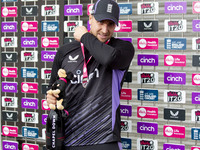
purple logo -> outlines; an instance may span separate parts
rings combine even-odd
[[[167,84],[186,84],[186,73],[179,73],[165,72],[164,75],[164,83]]]
[[[187,2],[165,2],[165,12],[166,14],[170,14],[177,13],[177,14],[182,13],[186,14],[187,12]]]
[[[192,104],[200,104],[200,93],[194,92],[192,92]]]
[[[196,32],[200,32],[200,20],[193,20],[192,23],[193,27],[193,31]]]
[[[6,92],[17,93],[17,83],[15,82],[2,82],[2,92]]]
[[[137,133],[153,134],[156,134],[157,136],[158,132],[158,124],[156,123],[142,122],[137,122]]]
[[[117,38],[125,41],[130,41],[128,42],[132,43],[132,38],[126,37],[119,37]]]
[[[2,141],[3,149],[4,150],[18,150],[18,142],[8,141]]]
[[[124,105],[120,105],[120,115],[123,116],[130,116],[128,117],[132,116],[132,106]]]
[[[21,40],[21,47],[38,47],[38,38],[36,37],[22,37]]]
[[[168,144],[163,144],[163,150],[185,150],[185,146],[184,145],[180,145]]]
[[[49,61],[53,62],[55,55],[56,55],[56,51],[41,51],[41,61]]]
[[[82,16],[83,14],[82,9],[83,5],[65,5],[64,8],[64,15],[67,16]]]
[[[46,121],[47,121],[48,114],[43,114],[42,117],[42,124],[45,125],[46,125]]]
[[[151,66],[158,66],[158,55],[150,55],[146,54],[148,55],[142,54],[138,54],[138,65]]]
[[[21,101],[21,107],[23,108],[34,109],[38,109],[38,99],[26,98],[22,98]]]
[[[17,32],[17,22],[2,22],[1,27],[1,31],[4,32]]]

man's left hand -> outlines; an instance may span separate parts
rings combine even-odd
[[[75,40],[79,42],[80,42],[81,38],[84,34],[88,32],[87,28],[84,26],[79,26],[75,28],[74,37]]]

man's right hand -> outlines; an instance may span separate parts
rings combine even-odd
[[[56,95],[55,96],[52,92],[51,94],[47,93],[46,99],[48,107],[49,107],[50,104],[56,105],[57,98],[60,96]]]

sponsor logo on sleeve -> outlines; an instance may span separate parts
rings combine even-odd
[[[200,66],[200,55],[192,55],[192,66],[196,66],[196,67]]]
[[[50,110],[50,109],[47,104],[47,102],[44,98],[42,101],[42,110]]]
[[[41,15],[44,16],[59,16],[59,5],[42,5],[42,6],[41,10],[42,8]]]
[[[181,73],[169,72],[165,72],[164,75],[164,83],[167,84],[182,84],[180,85],[184,84],[182,85],[186,84],[186,73]]]
[[[168,108],[164,108],[164,119],[169,120],[176,120],[185,121],[185,109],[178,109]]]
[[[165,38],[165,49],[170,50],[186,50],[186,38]]]
[[[191,128],[191,139],[194,140],[200,140],[200,128]],[[195,148],[194,150],[196,150]],[[197,150],[198,150],[198,149],[197,148]]]
[[[157,135],[158,133],[158,124],[156,123],[142,122],[137,122],[137,133],[152,134],[153,134]]]
[[[187,21],[185,20],[165,20],[164,23],[164,31],[167,32],[186,32],[187,28]]]
[[[5,121],[9,121],[14,122],[18,121],[18,112],[16,111],[2,111],[2,119]]]
[[[158,55],[143,54],[138,54],[138,58],[137,56],[138,60],[138,65],[149,66],[158,66]]]
[[[17,32],[18,31],[17,28],[17,22],[2,22],[1,25],[1,31],[4,32]]]
[[[39,150],[39,146],[35,144],[22,143],[22,150]]]
[[[9,126],[3,125],[2,128],[2,135],[4,136],[17,137],[18,137],[18,127],[16,126]]]
[[[1,69],[1,73],[2,77],[8,77],[13,78],[17,78],[17,68],[15,67],[2,67]]]
[[[42,32],[58,32],[59,30],[59,21],[42,21],[41,28]]]
[[[38,22],[36,21],[22,21],[21,24],[21,32],[37,32],[38,30]]]
[[[157,32],[158,30],[158,21],[139,21],[137,22],[138,26],[138,32]]]
[[[17,17],[17,11],[18,7],[17,6],[14,6],[10,7],[2,7],[1,10],[1,17]]]
[[[43,37],[41,38],[42,48],[58,48],[59,46],[59,37]]]
[[[178,66],[185,67],[186,65],[186,55],[164,55],[164,65],[167,66]]]
[[[164,102],[175,103],[185,103],[186,99],[186,95],[185,91],[173,90],[165,90],[164,93]]]
[[[48,114],[42,114],[42,124],[45,125],[46,125]]]
[[[119,21],[118,26],[117,25],[114,31],[117,32],[132,32],[132,21],[128,20],[122,20],[124,21]]]
[[[157,150],[158,146],[158,144],[157,140],[149,139],[137,139],[137,150]]]
[[[138,72],[137,76],[137,80],[139,84],[158,84],[158,72]]]
[[[36,47],[34,48],[38,47],[38,37],[21,37],[21,47],[33,48]]]
[[[5,37],[1,37],[1,46],[4,48],[17,48],[18,46],[18,37],[12,37],[9,36]]]
[[[41,51],[41,61],[46,61],[53,62],[56,54],[56,51]]]
[[[132,147],[132,140],[127,138],[121,138],[122,148],[125,149],[131,149]]]
[[[132,90],[130,89],[121,89],[120,98],[120,99],[127,100],[131,100],[132,98]]]
[[[154,119],[158,119],[158,108],[156,107],[148,107],[138,106],[137,109],[137,117],[140,118],[145,118]]]
[[[187,13],[187,2],[165,2],[165,14],[182,14],[180,13],[185,14]]]
[[[81,4],[79,5],[65,5],[64,8],[64,15],[67,16],[82,16],[83,15],[83,11],[82,8],[83,10],[83,5]]]
[[[41,71],[41,78],[44,79],[48,79],[49,80],[51,76],[51,73],[52,69],[50,68],[42,68]]]
[[[192,92],[192,104],[200,104],[200,93],[196,92]]]
[[[122,120],[121,123],[121,131],[124,132],[132,132],[132,121],[128,120]]]
[[[120,105],[120,114],[121,116],[125,116],[129,117],[132,116],[132,106],[126,105]]]
[[[138,100],[147,101],[158,101],[158,90],[144,89],[138,89],[137,92],[137,98]]]
[[[38,76],[38,68],[30,68],[22,67],[21,70],[21,77],[24,78],[37,78]]]
[[[163,145],[163,150],[185,150],[185,145],[181,145],[171,144],[166,143],[164,144]]]
[[[38,99],[30,98],[21,98],[21,106],[22,108],[31,109],[38,109]]]
[[[142,2],[138,2],[140,3],[137,3],[137,14],[145,14],[149,15],[154,14],[158,14],[159,12],[159,3],[157,2],[144,2],[146,3]]]
[[[157,50],[158,48],[158,38],[138,38],[137,41],[137,45],[138,49],[148,49]]]
[[[2,143],[3,150],[18,150],[18,142],[11,141],[3,140]]]
[[[18,93],[17,88],[18,83],[16,82],[2,82],[2,92],[3,92],[17,93],[17,91]]]
[[[21,117],[22,122],[31,123],[36,123],[37,125],[38,121],[38,113],[32,112],[27,112],[23,111],[22,113],[21,111],[21,115],[22,119]]]
[[[131,15],[132,13],[132,3],[121,3],[119,4],[120,10],[120,15]]]
[[[193,146],[192,145],[191,150],[200,150],[200,147]]]
[[[24,82],[22,82],[21,85],[21,92],[24,93],[38,93],[38,83]]]
[[[192,85],[200,85],[200,74],[198,74],[194,73],[193,75],[192,73]]]
[[[200,2],[198,1],[193,1],[193,13],[195,14],[196,13],[200,13]]]
[[[1,55],[1,61],[4,62],[17,62],[18,60],[18,53],[16,52],[2,52]]]
[[[125,41],[130,41],[128,42],[132,43],[132,38],[130,37],[117,37],[117,38]]]
[[[163,133],[164,137],[168,137],[179,138],[185,138],[185,127],[183,126],[178,126],[164,125],[163,129]]]
[[[64,32],[74,32],[76,27],[78,26],[82,26],[83,25],[83,21],[64,21]]]
[[[16,97],[11,97],[3,96],[2,99],[2,107],[16,108],[18,107],[18,98]]]
[[[39,129],[35,127],[31,127],[23,126],[22,129],[22,135],[23,137],[32,138],[38,138],[39,136]]]
[[[200,121],[200,109],[192,109],[191,112],[191,121],[195,121],[199,123]]]
[[[31,16],[37,16],[38,14],[38,6],[22,6],[21,9],[21,15],[22,17]]]
[[[38,62],[38,51],[21,51],[21,61],[24,62]]]

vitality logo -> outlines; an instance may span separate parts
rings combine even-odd
[[[24,93],[38,93],[38,83],[24,82],[22,82],[21,85],[21,92]]]
[[[18,7],[16,6],[12,6],[10,7],[1,7],[1,17],[17,17],[17,11]]]
[[[37,125],[38,121],[38,113],[32,112],[26,112],[25,111],[21,112],[22,116],[21,114],[22,117],[21,120],[22,118],[22,122],[31,123],[36,123]]]
[[[59,46],[59,37],[42,37],[41,39],[42,47],[45,48],[58,48]]]
[[[9,126],[3,125],[2,128],[2,135],[4,136],[17,137],[18,137],[18,127],[16,126]]]
[[[185,20],[165,20],[164,25],[165,23],[164,31],[167,32],[186,32],[187,28],[187,21]]]
[[[158,144],[157,140],[147,139],[137,139],[137,150],[157,150],[158,147],[157,144],[158,146],[157,142]]]
[[[24,62],[38,62],[38,51],[21,51],[21,61]]]
[[[185,103],[186,99],[186,95],[185,91],[171,90],[165,90],[164,93],[164,102],[175,103]]]
[[[18,98],[16,97],[11,97],[3,96],[2,99],[2,107],[16,108],[18,107]]]
[[[42,68],[41,71],[41,78],[44,79],[48,79],[48,81],[51,77],[51,73],[52,69],[50,68]]]
[[[158,119],[158,108],[156,107],[148,107],[138,106],[137,109],[137,117],[140,118],[147,118],[154,119]]]
[[[138,72],[138,83],[141,84],[158,84],[158,72]]]
[[[148,2],[142,3],[144,2],[140,3],[137,3],[137,14],[158,14],[159,12],[159,3],[157,2]]]
[[[120,99],[127,100],[131,100],[132,98],[132,90],[130,89],[121,89],[120,98]]]
[[[118,26],[117,25],[114,31],[117,32],[132,32],[132,21],[128,20],[122,20],[124,21],[119,21]]]
[[[164,133],[162,134],[166,137],[181,138],[185,138],[185,127],[183,126],[176,126],[164,125],[163,130]]]
[[[42,5],[42,9],[41,14],[43,16],[59,16],[59,5]]]
[[[193,75],[192,73],[192,85],[200,85],[200,74],[198,74],[194,73]]]
[[[83,25],[83,21],[64,21],[64,32],[74,32],[76,27],[78,26],[82,26]]]
[[[18,37],[12,37],[8,36],[6,37],[1,37],[1,46],[4,48],[10,48],[8,47],[13,48],[19,47],[18,46]]]

